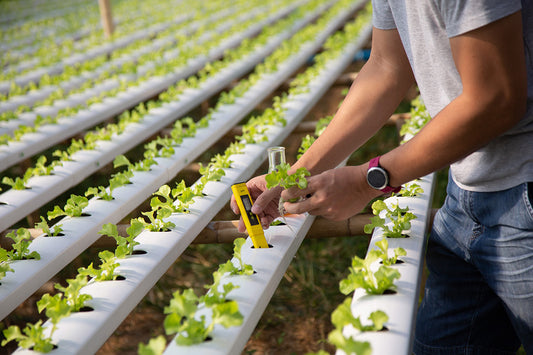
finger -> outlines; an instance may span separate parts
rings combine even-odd
[[[287,213],[296,214],[301,214],[307,212],[311,210],[315,210],[315,206],[314,205],[311,196],[311,198],[298,201],[293,203],[289,202],[284,202],[284,208]]]
[[[230,202],[230,207],[233,212],[237,215],[240,215],[240,211],[234,196],[232,194]]]
[[[246,228],[243,220],[242,217],[239,219],[238,226],[238,230],[240,233],[244,233],[246,232]]]
[[[251,211],[256,214],[258,215],[262,213],[267,207],[270,202],[280,194],[281,190],[281,188],[277,187],[269,190],[266,190],[261,194],[258,196],[253,205]]]
[[[262,227],[264,230],[268,229],[273,219],[269,216],[265,216],[267,215],[263,216],[260,219]]]
[[[304,198],[310,198],[312,195],[314,191],[308,186],[307,188],[303,189],[301,189],[297,187],[292,187],[286,190],[282,191],[281,196],[282,200],[288,201],[293,199]]]

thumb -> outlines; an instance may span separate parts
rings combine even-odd
[[[281,192],[283,188],[278,186],[271,189],[267,190],[266,190],[258,196],[252,207],[251,211],[255,214],[259,214],[263,212],[270,202],[274,199],[280,196]]]

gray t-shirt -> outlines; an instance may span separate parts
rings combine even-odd
[[[421,96],[432,118],[462,92],[462,84],[451,54],[449,38],[453,37],[483,26],[513,13],[523,8],[523,14],[527,65],[528,69],[528,106],[527,113],[517,125],[492,141],[487,145],[451,166],[453,179],[463,189],[475,191],[494,191],[506,189],[527,181],[533,181],[533,53],[529,52],[533,43],[533,8],[528,0],[493,0],[372,0],[373,10],[373,25],[381,30],[397,29],[413,70]]]

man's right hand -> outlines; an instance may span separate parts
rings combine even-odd
[[[272,221],[278,217],[280,217],[278,210],[279,201],[282,188],[278,187],[269,190],[266,187],[265,175],[260,175],[249,180],[246,184],[253,201],[252,212],[259,216],[263,229],[267,229]],[[233,212],[239,216],[240,212],[234,197],[232,195],[230,206]],[[239,232],[243,233],[247,230],[241,217],[240,219],[238,227]]]

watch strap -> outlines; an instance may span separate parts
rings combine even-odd
[[[379,165],[379,160],[381,156],[376,156],[378,157],[372,158],[369,162],[369,169],[375,167],[379,167],[384,170],[387,175],[388,176],[389,176],[388,172],[384,168]],[[384,193],[388,193],[392,192],[397,193],[401,190],[401,186],[396,187],[392,187],[388,183],[387,186],[382,189],[379,190]]]

